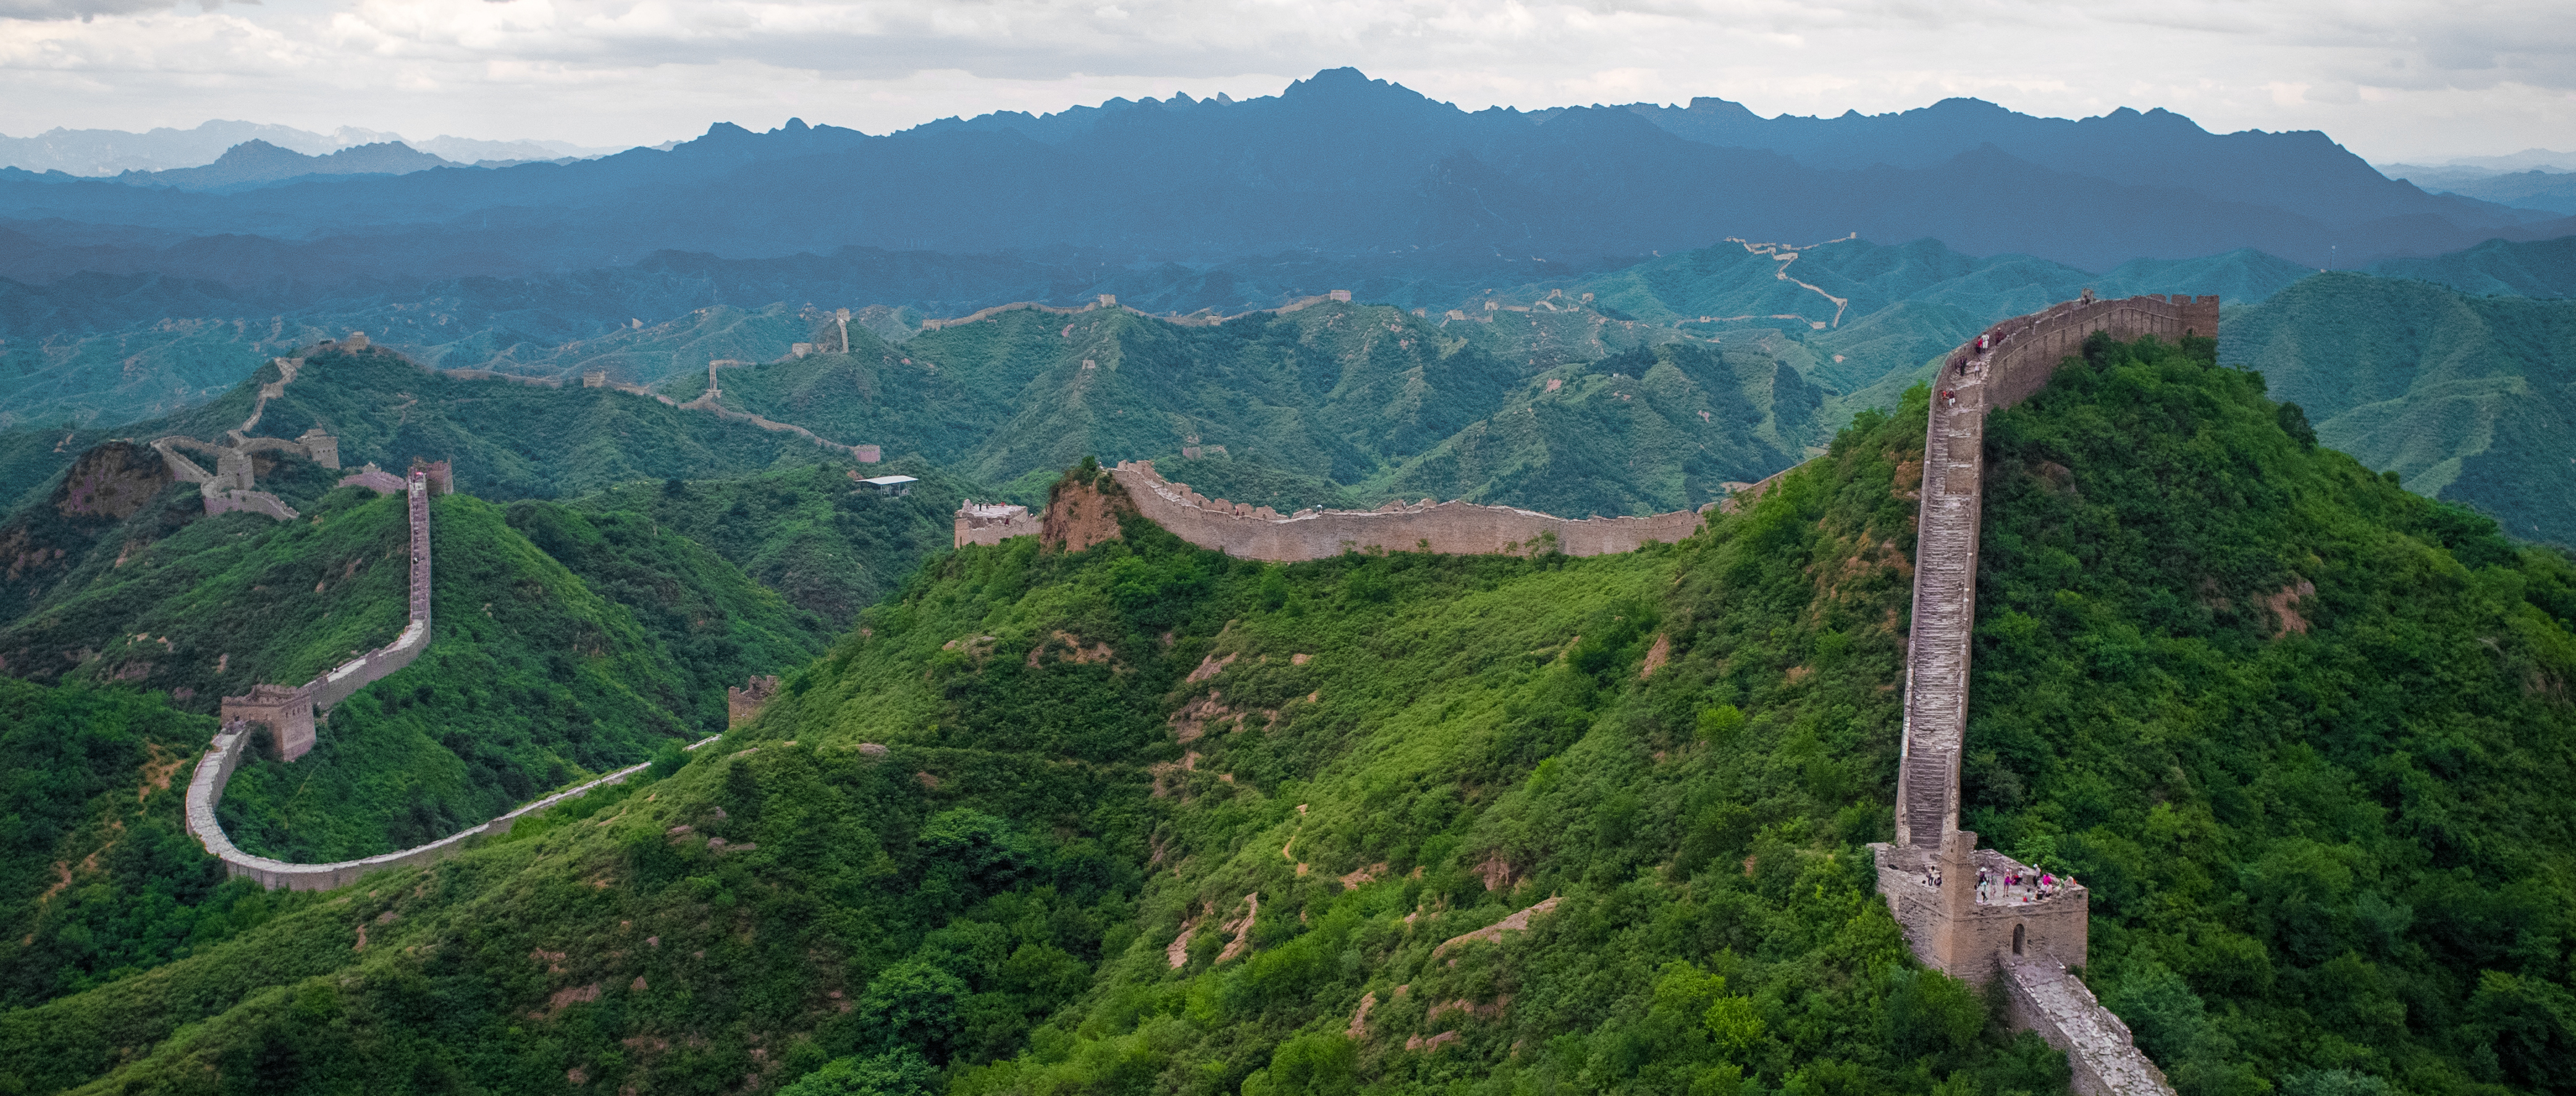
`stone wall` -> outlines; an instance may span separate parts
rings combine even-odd
[[[1681,511],[1645,517],[1566,519],[1531,511],[1462,502],[1391,504],[1377,511],[1304,510],[1283,517],[1266,508],[1208,499],[1183,485],[1164,481],[1149,462],[1121,462],[1111,473],[1141,513],[1191,543],[1246,558],[1283,562],[1328,558],[1352,550],[1421,551],[1449,554],[1539,553],[1552,548],[1567,555],[1588,556],[1632,551],[1649,541],[1677,542],[1699,529],[1702,512]]]
[[[282,521],[294,521],[301,515],[274,494],[255,490],[254,452],[284,452],[300,455],[332,469],[339,468],[337,439],[321,432],[317,426],[295,440],[243,437],[240,428],[230,432],[230,446],[173,434],[151,442],[173,478],[197,484],[208,516],[232,512],[255,512]],[[184,448],[213,457],[216,471],[210,472],[180,452]],[[259,414],[255,411],[245,428],[255,424]],[[282,388],[285,380],[265,387]],[[293,380],[293,370],[288,368],[286,380]],[[301,360],[279,359],[282,364]]]
[[[254,878],[267,888],[326,889],[350,884],[369,871],[429,862],[462,848],[469,839],[488,833],[506,833],[518,817],[626,778],[647,766],[632,766],[518,808],[501,817],[436,842],[375,857],[327,864],[295,864],[246,854],[232,844],[222,830],[215,810],[255,723],[269,723],[287,761],[309,751],[315,740],[315,717],[364,686],[409,665],[428,645],[432,630],[431,600],[430,503],[434,484],[448,476],[448,463],[416,461],[405,488],[410,544],[408,624],[392,643],[341,665],[300,687],[258,684],[245,696],[222,698],[223,728],[194,772],[185,801],[190,831],[225,865],[229,876]],[[342,481],[375,487],[372,477],[392,478],[373,466]]]
[[[2032,1031],[2066,1054],[2072,1071],[2069,1088],[2081,1096],[2171,1096],[2172,1090],[2162,1071],[2136,1049],[2130,1030],[2114,1014],[2103,1008],[2087,986],[2060,963],[2045,958],[2005,957],[2000,965],[2005,978],[2007,1017],[2014,1029]]]
[[[1026,507],[999,503],[979,503],[964,499],[956,513],[953,546],[962,547],[971,544],[995,545],[1011,537],[1040,534],[1043,523],[1039,516],[1030,514]]]
[[[293,521],[301,515],[272,493],[250,490],[228,490],[220,492],[208,492],[203,495],[205,513],[210,516],[231,512],[257,513],[280,521]]]
[[[2034,1031],[2069,1055],[2076,1091],[2092,1096],[2171,1096],[2163,1075],[2135,1049],[2127,1030],[2067,969],[2085,965],[2089,944],[2089,895],[2079,886],[2039,904],[1979,903],[1974,892],[1977,866],[2005,872],[2021,867],[1993,850],[1975,850],[1976,834],[1959,829],[1959,760],[1964,747],[1982,510],[1983,428],[1989,410],[2014,405],[2042,389],[2056,369],[2096,331],[2124,341],[2150,335],[2171,339],[2218,336],[2218,297],[2146,296],[2117,300],[2080,299],[1996,324],[1945,359],[1934,387],[1924,450],[1895,819],[1897,843],[1875,845],[1881,890],[1917,958],[1933,968],[1982,984],[2005,974],[2015,1028]],[[1925,885],[1922,872],[1934,863],[1942,869],[1940,888]]]
[[[350,885],[372,871],[430,863],[464,849],[473,838],[508,833],[518,819],[597,789],[621,783],[650,766],[650,762],[629,766],[527,804],[485,823],[424,845],[367,858],[320,864],[296,864],[248,854],[235,847],[223,832],[215,810],[249,736],[246,728],[230,726],[217,735],[193,774],[186,797],[186,816],[191,831],[225,867],[229,877],[254,879],[267,889],[324,890]],[[693,751],[717,739],[711,736],[685,748]]]
[[[343,477],[335,486],[360,486],[377,492],[381,495],[392,495],[402,493],[406,488],[403,480],[383,470],[372,462],[368,462],[359,471]]]
[[[329,710],[357,690],[412,663],[428,644],[430,636],[430,567],[429,472],[416,469],[406,489],[410,556],[407,625],[392,643],[352,659],[297,688],[259,683],[243,696],[221,698],[221,717],[229,722],[237,718],[270,724],[277,731],[282,759],[291,762],[310,750],[315,742],[317,713],[326,716]],[[367,474],[363,472],[343,480],[362,480]]]
[[[2078,353],[2085,338],[2098,330],[2125,341],[2152,334],[2171,342],[2186,336],[2217,337],[2219,297],[2176,294],[2169,299],[2157,294],[2116,300],[2068,301],[2039,312],[2004,321],[1987,330],[2001,343],[1988,352],[1985,379],[1987,407],[2011,407],[2043,387],[2062,359]],[[1973,353],[1973,340],[1961,352]]]

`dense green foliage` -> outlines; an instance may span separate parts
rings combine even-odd
[[[1876,420],[1759,509],[1686,546],[1605,559],[1361,556],[1287,568],[1224,560],[1131,519],[1125,540],[1076,556],[1041,554],[1030,540],[950,556],[789,685],[765,716],[648,790],[591,809],[603,824],[553,824],[429,871],[429,886],[377,885],[361,908],[284,918],[227,952],[3,1019],[20,1077],[88,1077],[104,1063],[95,1018],[119,1017],[119,1038],[157,1047],[108,1083],[156,1091],[205,1073],[288,1091],[576,1083],[711,1092],[753,1072],[782,1081],[844,1054],[859,1057],[810,1078],[827,1093],[913,1084],[906,1053],[943,1065],[967,1089],[1333,1087],[1361,1074],[1401,1088],[1481,1075],[1577,1087],[1894,1084],[2039,1091],[2065,1075],[2042,1045],[2001,1035],[1980,999],[1935,976],[1910,974],[1856,843],[1883,831],[1904,557],[1888,546],[1911,518],[1893,478],[1923,419]],[[354,917],[372,934],[338,977],[261,992],[206,990],[250,955],[349,928]],[[1562,904],[1501,944],[1433,949],[1554,891]],[[1333,1035],[1370,991],[1381,999],[1362,1054]],[[1447,1030],[1467,1036],[1418,1054],[1404,1040]],[[1886,1019],[1946,1016],[1932,1036]],[[1845,580],[1821,592],[1807,569],[1821,562]]]
[[[1771,492],[1683,543],[1595,559],[1378,555],[1276,567],[1200,551],[1131,516],[1120,540],[1068,555],[1023,539],[936,558],[721,744],[656,763],[647,783],[568,804],[452,862],[389,874],[151,971],[0,1016],[0,1083],[94,1091],[487,1091],[1114,1092],[2046,1093],[2065,1085],[2064,1060],[1964,985],[1911,964],[1861,846],[1888,833],[1925,396],[1865,416]],[[2084,877],[2096,899],[2092,983],[2187,1092],[2565,1092],[2570,1055],[2567,782],[2576,566],[2309,444],[2304,419],[2196,344],[2096,344],[2039,397],[1993,418],[1966,820],[2000,847]]]
[[[2576,777],[2576,565],[2557,551],[2515,547],[2478,515],[2410,494],[2346,456],[2302,439],[2295,409],[2266,402],[2261,375],[2211,368],[2206,341],[2184,349],[2096,343],[2034,400],[1991,417],[1973,704],[1966,765],[1967,826],[2023,857],[2074,870],[2094,893],[2092,980],[2187,1095],[2261,1092],[2263,1084],[2344,1070],[2412,1093],[2575,1089],[2576,813],[2564,791]]]
[[[624,511],[646,518],[655,529],[681,536],[722,558],[794,606],[818,615],[834,633],[847,628],[861,609],[889,595],[929,554],[946,549],[953,542],[954,514],[966,497],[990,498],[991,491],[937,471],[917,460],[899,460],[877,465],[799,467],[735,479],[621,484],[565,503],[584,512]],[[852,482],[852,476],[911,475],[918,479],[904,496],[888,497]]]
[[[2313,277],[2261,305],[2231,313],[2223,323],[2225,360],[2261,371],[2275,396],[2301,405],[2326,446],[2348,451],[2370,468],[2398,473],[2408,490],[2466,504],[2496,518],[2514,538],[2576,545],[2576,459],[2567,442],[2576,419],[2576,301],[2472,296],[2441,285],[2340,273]]]
[[[247,881],[227,883],[222,868],[183,830],[179,808],[189,773],[187,762],[213,732],[212,720],[175,712],[150,694],[74,686],[50,688],[0,678],[0,744],[12,761],[0,778],[0,922],[12,927],[0,941],[0,1009],[19,1007],[104,984],[205,948],[310,900],[307,896],[265,892]]]
[[[1760,480],[1823,435],[1823,394],[1806,386],[1769,338],[1740,337],[1728,350],[1684,353],[1647,400],[1622,399],[1621,377],[1645,374],[1655,362],[1614,355],[1681,338],[1676,332],[1579,309],[1485,313],[1470,321],[1417,315],[1392,307],[1327,302],[1284,314],[1257,313],[1212,326],[1179,324],[1122,311],[1013,309],[921,334],[896,348],[854,330],[851,351],[721,372],[721,404],[842,439],[869,440],[996,483],[1064,467],[1088,453],[1112,460],[1172,453],[1189,446],[1223,446],[1231,459],[1322,476],[1368,505],[1405,492],[1587,512],[1652,513],[1699,505],[1722,496],[1721,482]],[[663,387],[676,400],[698,399],[708,382],[690,375]],[[1575,386],[1551,393],[1550,379]]]

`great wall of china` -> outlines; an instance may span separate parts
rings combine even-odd
[[[2097,331],[2118,339],[2217,335],[2219,303],[2215,296],[2095,300],[2088,296],[1997,324],[1944,361],[1928,413],[1893,843],[1873,844],[1880,890],[1915,955],[1926,965],[1982,986],[2001,976],[2012,1027],[2036,1032],[2069,1057],[2074,1091],[2089,1096],[2172,1096],[2164,1075],[2135,1046],[2130,1032],[2070,970],[2084,965],[2089,949],[2089,892],[2069,879],[2049,892],[2001,883],[2036,871],[1976,842],[1959,824],[1959,761],[1965,734],[1981,508],[1985,417],[2039,392],[2057,366]],[[1162,478],[1149,462],[1122,462],[1108,473],[1140,513],[1194,544],[1247,558],[1291,562],[1372,550],[1476,554],[1559,550],[1571,556],[1609,554],[1688,537],[1716,505],[1647,517],[1570,520],[1530,511],[1461,502],[1390,503],[1374,511],[1301,510],[1291,515],[1208,497]],[[222,833],[214,809],[258,713],[278,729],[281,749],[297,734],[293,704],[301,697],[303,749],[311,746],[311,713],[407,662],[428,641],[428,472],[417,468],[410,479],[414,555],[412,623],[396,642],[300,688],[225,698],[225,728],[196,770],[186,799],[190,827],[236,876],[252,876],[271,888],[322,889],[348,884],[370,870],[435,860],[481,834],[507,832],[517,818],[630,776],[640,765],[609,774],[429,845],[355,861],[300,866],[241,853]],[[1021,535],[1048,535],[1046,519],[1019,506],[968,502],[955,515],[954,543],[991,545]],[[219,473],[186,477],[205,486],[211,512],[218,493],[248,490],[246,464],[238,483],[217,481],[227,467],[219,453]],[[1015,307],[1067,313],[1114,306],[1106,297],[1084,310],[1010,304],[927,327],[972,322]],[[172,451],[192,438],[154,443],[175,469],[195,466]],[[311,435],[297,442],[318,460],[324,451]],[[242,429],[230,451],[247,461]],[[1756,497],[1776,476],[1736,497]]]
[[[410,554],[407,625],[390,644],[366,652],[299,686],[258,683],[243,695],[221,698],[220,729],[194,771],[184,801],[189,830],[233,877],[256,878],[264,887],[308,890],[341,887],[374,870],[428,862],[453,853],[474,837],[508,832],[520,817],[627,779],[647,765],[632,765],[538,800],[483,824],[421,846],[358,860],[317,864],[290,863],[242,852],[223,831],[215,808],[244,755],[264,726],[276,758],[292,763],[315,747],[319,720],[356,691],[411,664],[429,644],[432,627],[429,499],[454,490],[448,462],[415,462],[407,478],[394,476],[371,462],[336,483],[407,496]],[[173,435],[149,442],[174,480],[197,484],[209,516],[242,510],[289,522],[302,516],[276,495],[255,489],[254,453],[279,452],[300,456],[332,470],[340,469],[338,440],[316,427],[295,439],[250,437],[272,400],[281,397],[308,359],[272,358],[281,378],[261,386],[248,419],[226,433],[229,444]],[[876,459],[875,446],[838,446],[799,428],[715,408],[722,417],[746,419],[766,429],[793,431],[827,448],[847,451],[865,463]],[[734,721],[759,708],[777,682],[755,678],[749,690],[728,690]],[[490,378],[553,386],[549,380],[470,370],[435,370],[460,379]],[[362,331],[324,342],[316,349],[362,351],[371,345]],[[185,453],[204,453],[217,465],[211,473]],[[616,385],[623,390],[678,404],[637,386]],[[584,376],[585,386],[600,387],[599,378]]]
[[[1108,472],[1141,514],[1191,543],[1243,558],[1290,562],[1330,558],[1351,551],[1422,551],[1444,554],[1532,554],[1555,550],[1574,557],[1631,552],[1649,542],[1675,543],[1697,531],[1703,514],[1719,505],[1642,517],[1566,519],[1533,511],[1456,501],[1391,502],[1371,511],[1306,509],[1284,516],[1269,508],[1204,497],[1185,484],[1165,481],[1148,461],[1123,461]],[[1015,505],[968,502],[955,515],[954,545],[997,544],[1008,537],[1040,534],[1044,518]]]
[[[2044,387],[2054,369],[2096,331],[2115,338],[2217,336],[2219,301],[2216,296],[2093,300],[2087,297],[1995,325],[1944,360],[1929,408],[1919,505],[1912,620],[1909,630],[1894,843],[1873,845],[1881,890],[1917,957],[1928,965],[1982,986],[2001,974],[2013,1026],[2034,1031],[2069,1056],[2073,1090],[2086,1096],[2147,1096],[2172,1092],[2159,1069],[2136,1049],[2129,1030],[2068,970],[2085,965],[2089,944],[2089,892],[2069,880],[2044,897],[2031,889],[1980,885],[1980,868],[1993,880],[2036,874],[2034,869],[1976,845],[1976,833],[1959,829],[1959,776],[1968,705],[1983,476],[1982,436],[1987,413],[2019,403]]]
[[[2069,1056],[2073,1090],[2086,1096],[2172,1096],[2162,1072],[2136,1048],[2128,1028],[2070,971],[2085,964],[2089,946],[2089,892],[2069,880],[2050,889],[2003,885],[2006,877],[2035,878],[2037,871],[1994,850],[1977,849],[1975,832],[1959,830],[1959,759],[1965,731],[1983,474],[1982,436],[1987,412],[2014,405],[2044,387],[2055,368],[2097,331],[2122,341],[2152,335],[2167,339],[2218,334],[2218,297],[2174,295],[2095,300],[2088,296],[1997,324],[1943,361],[1929,411],[1915,555],[1916,579],[1907,659],[1894,843],[1873,845],[1881,891],[1916,956],[1926,965],[1983,987],[2000,975],[2012,1026],[2037,1033]],[[1375,549],[1473,554],[1530,552],[1551,545],[1571,556],[1629,552],[1649,541],[1676,542],[1694,532],[1710,507],[1645,517],[1574,521],[1523,510],[1455,502],[1390,503],[1376,511],[1303,510],[1291,515],[1204,496],[1158,475],[1150,462],[1122,462],[1108,473],[1140,513],[1193,544],[1247,558],[1289,563]],[[955,515],[954,545],[993,545],[1021,535],[1058,536],[1047,517],[1020,506],[968,502]],[[1728,500],[1757,498],[1778,474]]]
[[[194,770],[186,792],[184,810],[189,830],[225,866],[228,877],[254,879],[267,889],[324,890],[352,884],[369,872],[395,867],[424,864],[459,851],[473,838],[507,833],[520,818],[599,788],[623,782],[650,763],[626,767],[524,805],[492,820],[420,846],[356,860],[313,864],[293,863],[243,852],[224,833],[216,808],[243,755],[263,724],[281,760],[292,762],[314,748],[317,718],[358,690],[411,664],[429,644],[432,633],[430,499],[453,491],[451,468],[443,462],[416,462],[406,479],[397,479],[371,465],[339,482],[406,496],[409,545],[407,625],[392,643],[353,659],[300,686],[254,685],[248,694],[222,698],[219,731]],[[776,684],[774,678],[752,682],[757,697],[731,690],[732,715],[739,722],[746,708],[754,713]],[[693,750],[715,740],[712,736],[685,748]]]

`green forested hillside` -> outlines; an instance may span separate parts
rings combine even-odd
[[[2076,873],[2095,894],[2091,982],[2186,1093],[2253,1092],[2321,1070],[2383,1078],[2397,1092],[2564,1091],[2576,1083],[2576,1012],[2568,1009],[2576,933],[2576,813],[2560,790],[2576,777],[2576,566],[2558,550],[2513,547],[2486,518],[2418,496],[2323,447],[2293,408],[2265,402],[2262,378],[2147,347],[2100,346],[2025,405],[1992,415],[1963,822],[1997,846]]]
[[[722,729],[725,685],[800,662],[820,647],[825,627],[700,548],[633,515],[578,516],[546,503],[524,503],[507,514],[480,500],[455,495],[436,504],[433,521],[435,642],[418,663],[342,704],[306,760],[246,764],[224,801],[229,831],[245,848],[290,859],[337,859],[407,846],[476,823],[577,775],[641,759],[663,738]],[[84,566],[0,634],[14,676],[119,683],[169,691],[186,709],[212,713],[216,698],[260,682],[296,684],[391,639],[404,625],[407,531],[401,501],[346,487],[323,500],[306,521],[283,523],[252,514],[199,518],[156,540],[102,543]]]
[[[2470,505],[2497,518],[2514,537],[2576,545],[2576,396],[2576,302],[2473,296],[2427,282],[2332,273],[2303,282],[2262,305],[2229,314],[2225,324],[2225,358],[2263,372],[2275,396],[2302,405],[2324,444],[2350,452],[2371,467],[2397,473],[2411,490]]]
[[[795,608],[816,614],[825,629],[821,640],[846,629],[862,609],[891,593],[929,556],[952,544],[955,512],[965,497],[989,499],[994,491],[942,473],[914,458],[874,465],[798,467],[734,479],[647,482],[620,485],[564,502],[571,509],[592,514],[623,514],[718,557]],[[911,475],[918,480],[903,497],[886,497],[852,482],[852,476]],[[552,554],[565,558],[540,537],[539,544]]]
[[[10,673],[65,683],[51,690],[0,679],[16,709],[5,731],[26,763],[0,807],[12,835],[0,867],[0,1008],[30,1003],[169,961],[293,904],[235,884],[182,832],[178,807],[189,764],[213,730],[214,699],[259,681],[292,683],[390,637],[403,623],[403,519],[399,502],[348,489],[308,507],[313,523],[282,524],[248,514],[203,519],[194,490],[178,487],[121,522],[112,518],[40,586],[37,611],[0,626]],[[328,859],[409,845],[477,822],[585,773],[643,758],[658,743],[722,730],[727,686],[804,663],[837,628],[822,610],[797,607],[640,504],[634,491],[589,497],[579,509],[528,499],[500,509],[465,497],[441,501],[435,521],[437,642],[418,664],[344,703],[321,733],[319,749],[290,766],[254,760],[236,778],[222,806],[227,829],[247,848],[295,859]],[[646,487],[671,512],[734,494],[763,507],[740,524],[720,505],[701,524],[724,522],[780,571],[778,584],[823,600],[878,597],[877,576],[947,544],[946,498],[841,500],[850,485],[839,473],[787,472],[761,480]],[[762,504],[781,499],[821,514],[803,518]],[[7,525],[62,514],[42,503]]]
[[[223,870],[185,830],[181,808],[191,760],[215,731],[213,719],[174,711],[158,695],[127,689],[73,685],[51,688],[0,678],[0,741],[13,761],[0,777],[0,925],[0,1010],[13,1009],[118,980],[211,946],[284,910],[314,905],[319,896],[265,892],[249,881],[228,884]]]
[[[1682,544],[1597,559],[1361,556],[1283,567],[1223,559],[1129,520],[1125,539],[1069,556],[1020,540],[938,560],[788,684],[763,717],[639,790],[579,804],[453,862],[393,874],[136,977],[0,1016],[0,1074],[33,1091],[746,1091],[814,1074],[798,1092],[2050,1092],[2066,1083],[2064,1061],[1957,982],[1912,968],[1859,846],[1888,832],[1923,401],[1864,417],[1777,489]],[[2214,367],[2208,345],[2101,346],[2027,406],[1996,415],[1968,781],[1969,823],[2020,855],[2084,877],[2095,893],[2092,983],[2187,1092],[2563,1092],[2571,1082],[2567,783],[2576,728],[2576,566],[2316,447],[2251,374]]]
[[[794,435],[605,388],[545,387],[498,379],[459,379],[425,369],[386,349],[375,347],[354,353],[332,349],[313,354],[281,397],[269,402],[252,434],[291,438],[316,425],[340,438],[339,455],[347,468],[373,461],[399,473],[414,457],[452,460],[460,489],[489,499],[571,496],[638,479],[739,477],[772,468],[853,465],[846,451],[836,454]],[[213,440],[242,425],[252,412],[258,387],[280,379],[274,364],[263,364],[248,378],[210,402],[174,415],[111,429],[21,430],[0,434],[0,506],[29,502],[86,451],[114,436],[144,440],[174,434]]]
[[[1216,326],[1188,326],[1108,309],[1069,314],[1024,308],[922,334],[896,348],[853,332],[853,352],[719,372],[722,405],[805,426],[833,440],[877,443],[997,483],[1097,453],[1108,459],[1157,456],[1194,445],[1223,446],[1232,457],[1353,486],[1364,503],[1406,491],[1611,513],[1649,513],[1699,505],[1721,496],[1720,481],[1761,479],[1821,436],[1820,397],[1761,340],[1683,354],[1652,402],[1619,408],[1620,370],[1648,373],[1650,360],[1612,359],[1619,351],[1677,339],[1673,332],[1580,310],[1484,314],[1490,321],[1418,317],[1392,307],[1326,303],[1281,315],[1257,314]],[[664,387],[676,400],[703,395],[706,380],[690,376]],[[1536,469],[1555,477],[1540,495],[1523,482]],[[1543,392],[1548,378],[1577,382],[1562,396]],[[1527,426],[1533,402],[1551,409]],[[1631,459],[1661,471],[1633,475]]]
[[[177,317],[97,333],[73,331],[0,344],[0,367],[11,379],[0,396],[0,430],[58,423],[106,428],[175,414],[227,392],[268,359],[359,331],[423,363],[443,368],[489,369],[525,376],[571,380],[585,370],[606,370],[618,382],[647,383],[693,369],[701,370],[710,358],[774,359],[785,355],[792,343],[812,339],[814,321],[782,303],[747,309],[716,305],[676,317],[648,316],[602,336],[566,341],[554,321],[484,308],[460,309],[455,301],[434,298],[407,302],[365,301],[342,307],[253,319]],[[479,314],[476,326],[456,322],[467,310]]]
[[[2468,294],[2558,298],[2576,297],[2576,235],[2553,240],[2522,242],[2492,240],[2468,250],[2429,258],[2388,259],[2374,265],[2369,272],[2383,277],[2415,279],[2443,284]]]

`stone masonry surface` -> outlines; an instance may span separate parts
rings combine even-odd
[[[2072,1072],[2070,1088],[2082,1096],[2156,1096],[2173,1092],[2161,1070],[2134,1048],[2131,1032],[2117,1017],[2101,1006],[2090,990],[2061,964],[2051,960],[2006,956],[2001,959],[2009,1016],[2015,1029],[2033,1031],[2067,1055]]]
[[[1303,510],[1285,517],[1268,508],[1205,498],[1184,485],[1165,482],[1148,461],[1121,462],[1111,473],[1142,515],[1194,544],[1244,558],[1283,562],[1329,558],[1351,550],[1424,551],[1447,554],[1538,553],[1550,544],[1567,555],[1586,556],[1630,552],[1649,541],[1678,542],[1698,530],[1702,512],[1680,511],[1645,517],[1566,519],[1532,511],[1462,502],[1391,503],[1376,511]]]
[[[1881,887],[1915,954],[1928,965],[1979,984],[2007,975],[2015,1027],[2036,1031],[2071,1058],[2075,1091],[2092,1096],[2170,1093],[2159,1070],[2134,1048],[2127,1029],[2067,969],[2085,964],[2089,894],[2070,882],[2055,896],[2038,903],[1982,902],[1975,878],[1979,866],[1996,876],[2030,871],[1990,850],[1975,850],[1975,834],[1959,830],[1959,765],[1968,707],[1977,556],[1980,545],[1983,428],[1988,411],[2015,404],[2043,388],[2056,367],[2097,330],[2119,339],[2218,335],[2218,297],[2150,296],[2098,301],[2087,297],[1998,323],[1945,359],[1933,385],[1919,503],[1915,593],[1909,634],[1893,845],[1875,845]],[[1924,880],[1937,867],[1938,889]]]

